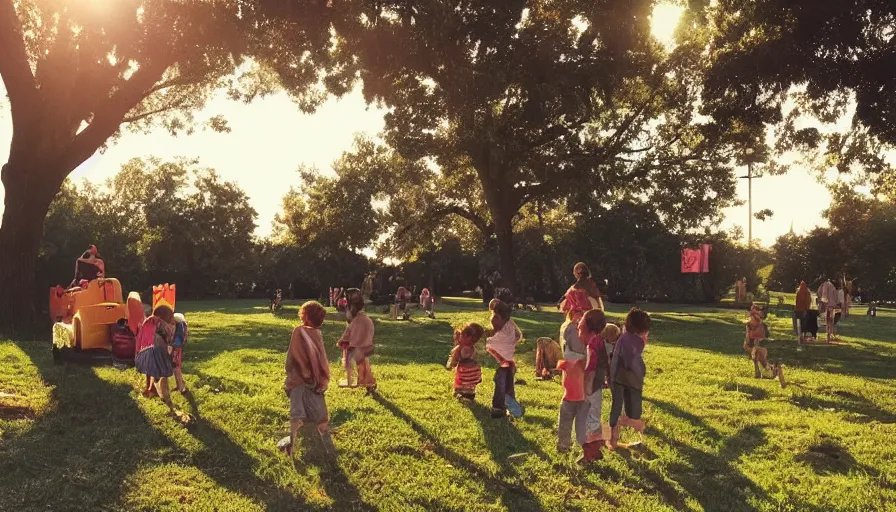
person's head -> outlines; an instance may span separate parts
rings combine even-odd
[[[360,290],[356,288],[350,288],[345,290],[346,307],[345,312],[346,318],[349,322],[358,315],[364,308],[364,301]]]
[[[617,325],[612,323],[608,323],[601,332],[600,334],[604,341],[611,344],[615,344],[621,334],[621,330]]]
[[[603,310],[593,309],[584,313],[578,324],[578,331],[579,337],[582,341],[586,341],[594,335],[601,333],[607,324],[605,315]]]
[[[153,312],[153,316],[155,316],[164,322],[168,324],[174,324],[174,313],[173,309],[169,306],[165,304],[160,304],[156,306]]]
[[[577,280],[579,280],[591,277],[590,270],[584,262],[579,262],[574,265],[573,273]]]
[[[572,308],[567,313],[567,320],[574,323],[578,323],[582,318],[584,314],[583,310],[579,308]]]
[[[493,312],[494,312],[496,307],[501,301],[495,298],[494,298],[492,299],[491,299],[488,305],[488,309]]]
[[[326,314],[324,307],[318,301],[308,301],[302,305],[299,311],[299,317],[303,325],[316,329],[320,328],[324,322]]]
[[[469,323],[457,331],[457,335],[459,344],[467,346],[471,346],[476,344],[481,339],[485,332],[483,327],[477,323]]]
[[[626,317],[625,324],[626,331],[646,338],[650,329],[651,320],[648,313],[637,308],[632,308]]]
[[[494,317],[500,318],[504,322],[509,321],[511,314],[511,309],[509,305],[501,301],[498,301],[493,310]]]
[[[807,285],[805,281],[801,281],[799,284],[799,289],[802,290],[806,290],[808,289]]]

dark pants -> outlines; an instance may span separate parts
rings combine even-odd
[[[612,402],[610,416],[610,427],[616,427],[624,406],[626,416],[631,419],[640,419],[642,410],[642,392],[643,391],[615,383],[611,386]]]
[[[500,367],[496,370],[494,378],[495,389],[492,404],[493,409],[506,410],[505,399],[505,394],[515,398],[514,380],[516,369],[514,365],[510,367]]]

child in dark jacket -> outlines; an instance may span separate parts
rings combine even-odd
[[[610,364],[610,383],[612,398],[610,417],[611,436],[610,448],[617,448],[621,426],[628,426],[643,434],[644,424],[641,419],[642,405],[642,391],[646,370],[642,355],[643,350],[647,342],[650,328],[650,318],[649,314],[634,307],[626,317],[624,334],[617,341]],[[626,416],[621,416],[624,407]]]

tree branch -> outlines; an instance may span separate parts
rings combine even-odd
[[[131,116],[124,117],[121,122],[122,124],[127,123],[131,123],[136,122],[151,116],[157,114],[178,108],[186,102],[182,100],[183,101],[176,102],[170,105],[156,109],[150,110],[149,111]]]
[[[25,44],[22,27],[15,9],[13,0],[0,0],[0,77],[3,81],[9,97],[12,117],[14,125],[19,121],[23,121],[22,116],[34,115],[29,111],[31,105],[36,105],[39,94],[36,81],[31,69]]]
[[[98,111],[87,128],[77,135],[66,152],[61,170],[68,173],[95,153],[97,149],[117,131],[128,113],[145,98],[152,86],[159,81],[167,68],[173,63],[173,59],[165,58],[148,62],[140,67],[129,79],[121,83],[118,89]]]

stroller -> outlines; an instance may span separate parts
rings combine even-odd
[[[282,290],[277,288],[273,294],[272,294],[269,308],[270,308],[271,313],[275,313],[282,310]]]

